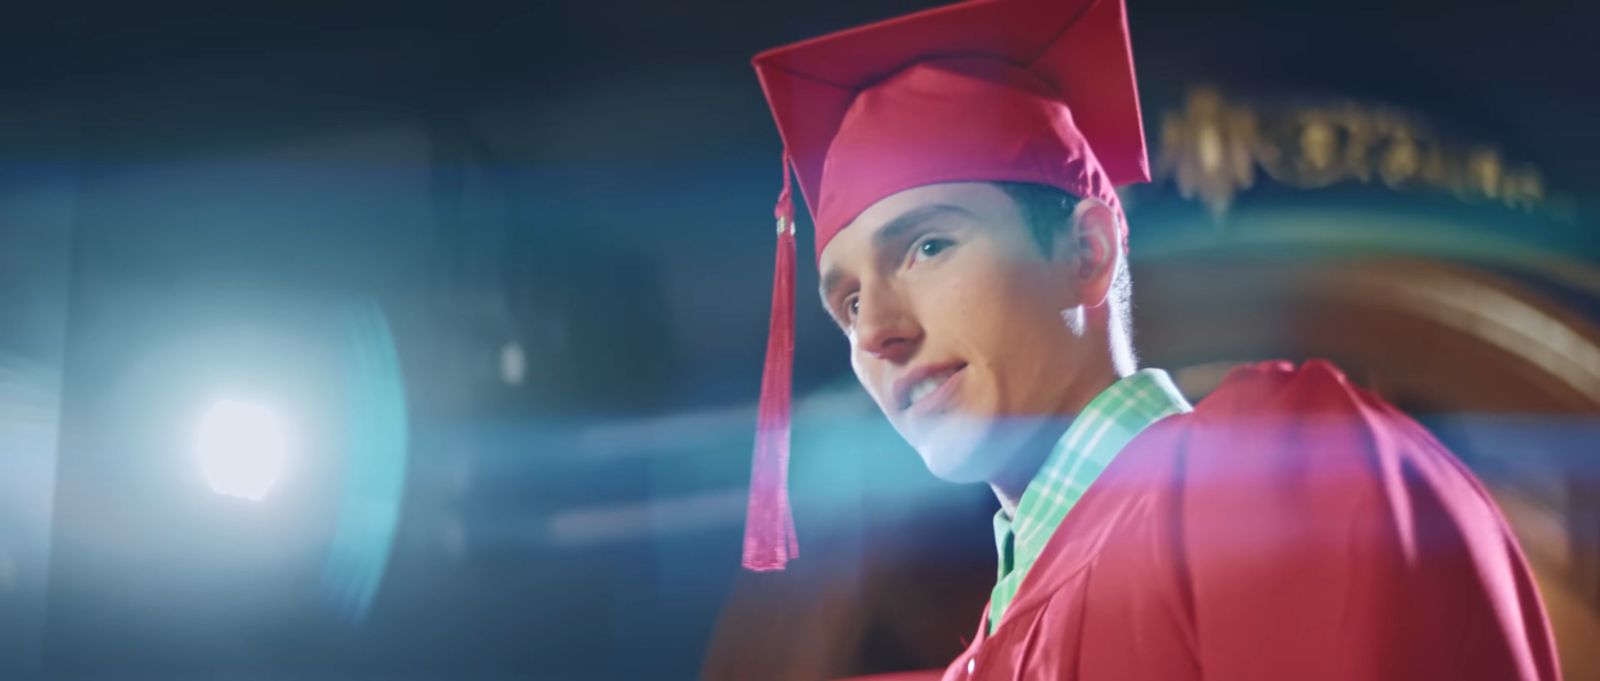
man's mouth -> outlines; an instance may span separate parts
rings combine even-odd
[[[965,367],[965,363],[953,363],[939,367],[935,367],[931,370],[919,372],[908,380],[902,379],[898,392],[899,396],[898,401],[901,411],[908,411],[914,408],[942,401],[949,391],[943,389],[949,384],[951,379]]]

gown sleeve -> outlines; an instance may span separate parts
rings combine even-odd
[[[1559,679],[1548,621],[1520,549],[1488,494],[1470,472],[1417,423],[1371,395],[1353,387],[1331,366],[1316,361],[1296,370],[1278,363],[1238,371],[1196,411],[1184,443],[1182,511],[1177,530],[1202,679],[1273,679]]]

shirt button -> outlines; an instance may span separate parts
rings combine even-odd
[[[975,657],[973,658],[969,658],[967,666],[967,674],[970,676],[974,674],[975,670]]]

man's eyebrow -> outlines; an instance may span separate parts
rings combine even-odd
[[[872,242],[874,251],[881,251],[899,239],[908,231],[933,218],[948,214],[973,215],[967,209],[953,204],[931,204],[916,208],[901,215],[879,227],[873,235]],[[826,305],[834,288],[838,286],[844,277],[844,272],[835,266],[822,276],[818,291]]]
[[[836,267],[832,267],[822,276],[819,288],[819,294],[823,301],[824,307],[829,307],[830,301],[830,295],[842,280],[844,275],[843,271]]]
[[[876,231],[872,239],[874,250],[879,250],[896,241],[906,232],[933,218],[949,214],[958,214],[971,217],[971,212],[960,206],[949,204],[930,204],[909,211],[888,222]]]

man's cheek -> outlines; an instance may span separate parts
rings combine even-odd
[[[876,371],[869,367],[869,363],[861,351],[853,349],[851,355],[851,363],[852,369],[859,382],[876,404],[888,415],[888,410],[883,399],[881,382]]]

